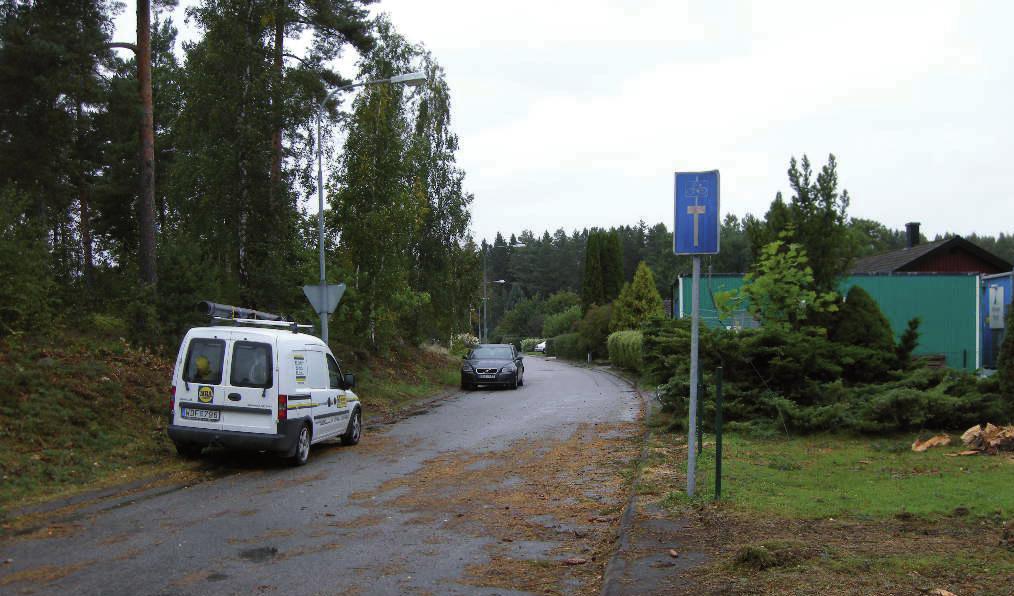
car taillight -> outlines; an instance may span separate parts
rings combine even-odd
[[[278,397],[278,408],[277,417],[279,421],[287,420],[287,395],[279,394]]]
[[[175,399],[176,387],[172,385],[170,395],[170,414],[174,413],[175,409]]]

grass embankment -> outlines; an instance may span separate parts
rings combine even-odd
[[[0,521],[13,508],[87,490],[167,473],[190,473],[214,464],[179,460],[166,432],[173,358],[134,348],[118,338],[58,332],[45,339],[9,337],[0,342]],[[342,365],[357,376],[357,392],[363,403],[367,419],[377,415],[390,416],[418,400],[458,385],[458,361],[439,351],[404,347],[384,356],[366,355]]]
[[[910,451],[912,436],[877,438],[831,435],[760,439],[738,434],[726,434],[723,461],[723,502],[714,505],[714,438],[708,435],[698,468],[698,497],[689,500],[685,494],[686,448],[684,436],[655,432],[638,492],[674,516],[691,520],[683,548],[709,552],[712,562],[687,574],[703,592],[726,589],[728,593],[833,594],[901,594],[943,587],[957,594],[1010,594],[1014,588],[1014,546],[1004,542],[1004,523],[1014,515],[1014,458],[1010,455],[959,457],[945,456],[960,450],[960,441],[921,454]]]

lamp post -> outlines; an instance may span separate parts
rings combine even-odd
[[[317,176],[319,212],[318,216],[319,248],[319,280],[321,301],[325,302],[327,287],[325,275],[324,220],[324,206],[321,133],[322,127],[321,116],[326,102],[336,93],[366,86],[381,84],[404,84],[410,86],[416,86],[426,81],[426,73],[421,71],[394,76],[390,78],[359,82],[334,89],[326,94],[319,104],[316,117],[317,131]],[[319,312],[321,319],[321,334],[323,342],[328,343],[328,312]]]
[[[508,245],[500,245],[492,244],[488,249],[484,247],[483,254],[483,316],[481,332],[480,343],[484,343],[488,338],[488,327],[487,316],[488,312],[487,285],[491,283],[502,284],[507,283],[503,279],[490,282],[486,280],[487,275],[486,262],[486,254],[489,249],[495,248],[524,248],[527,246],[521,242]]]

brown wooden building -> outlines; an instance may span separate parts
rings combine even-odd
[[[987,274],[1008,273],[1013,269],[1011,264],[969,241],[959,236],[919,245],[919,223],[908,223],[907,228],[908,246],[902,249],[858,259],[852,269],[852,274],[927,273],[976,273]]]

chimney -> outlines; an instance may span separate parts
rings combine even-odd
[[[920,223],[916,222],[911,222],[906,224],[907,248],[912,248],[918,245],[920,241]]]

